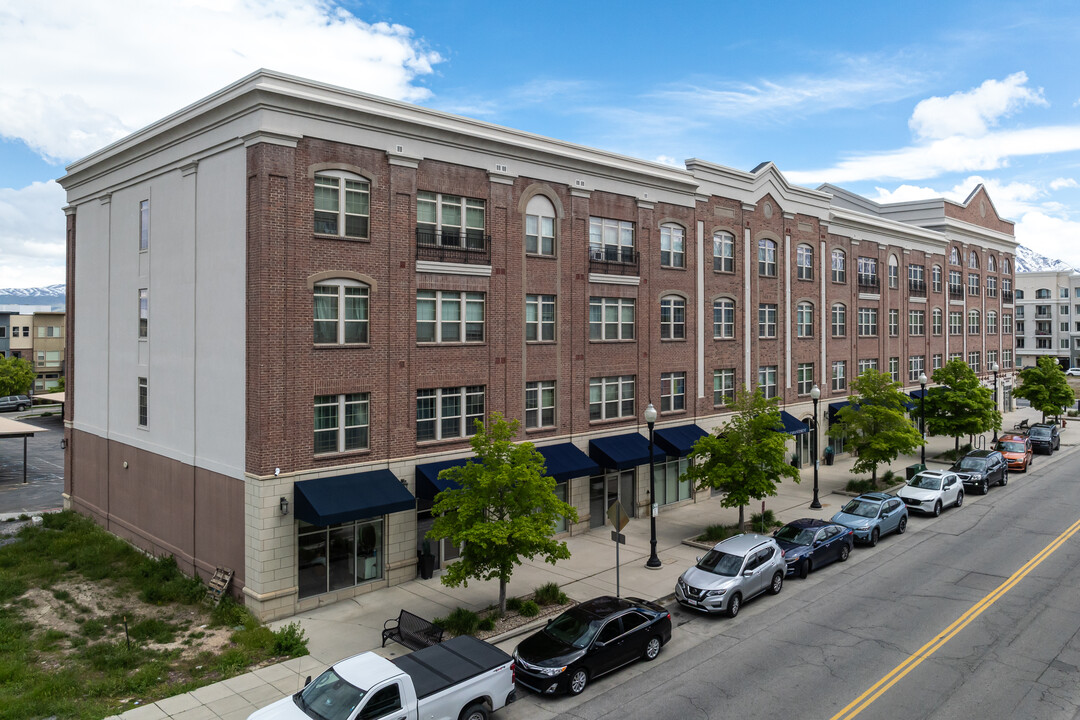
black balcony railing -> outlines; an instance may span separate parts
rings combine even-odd
[[[1009,290],[1002,290],[1001,297],[1002,295],[1002,301],[1006,303],[1014,303],[1014,298],[1013,291]]]
[[[589,271],[605,274],[630,275],[639,275],[639,253],[628,247],[604,246],[589,246],[588,251]]]
[[[878,275],[874,274],[869,274],[859,273],[857,276],[857,285],[860,292],[867,292],[876,293],[880,291],[880,280]]]
[[[949,284],[949,295],[950,299],[959,300],[963,300],[965,295],[964,294],[964,287],[961,285],[955,285]]]
[[[490,265],[490,237],[478,231],[439,230],[428,227],[417,227],[416,232],[416,260],[422,260],[468,264]]]
[[[926,281],[921,280],[909,279],[909,295],[917,297],[926,297],[927,291]]]

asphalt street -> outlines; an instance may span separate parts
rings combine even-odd
[[[763,718],[898,718],[1035,720],[1080,717],[1080,476],[1075,469],[1079,448],[1055,455],[1052,464],[1040,455],[1029,476],[1014,472],[1007,487],[993,487],[988,496],[969,495],[961,509],[949,509],[938,520],[913,516],[908,534],[884,538],[877,548],[857,547],[848,563],[829,565],[804,580],[790,579],[779,596],[758,596],[733,620],[673,609],[674,638],[655,663],[640,662],[595,682],[579,698],[542,698],[529,694],[503,712],[505,718]]]
[[[63,435],[63,420],[58,406],[49,417],[40,417],[40,408],[35,408],[33,413],[4,413],[3,417],[33,425],[44,430],[27,439],[27,482],[23,484],[23,440],[19,438],[0,438],[0,515],[14,515],[58,509],[62,507],[64,452],[60,445]]]

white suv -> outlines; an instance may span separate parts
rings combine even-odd
[[[775,595],[781,591],[787,568],[783,551],[773,538],[756,534],[741,534],[722,541],[716,545],[691,568],[683,573],[676,584],[675,596],[679,604],[709,613],[726,612],[729,617],[736,617],[744,601],[766,591]]]
[[[26,395],[11,395],[7,396],[0,396],[0,412],[12,411],[14,410],[23,411],[29,408],[32,403],[31,398]]]

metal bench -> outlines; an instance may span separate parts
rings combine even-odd
[[[417,650],[437,644],[443,640],[444,629],[405,610],[401,610],[397,619],[386,620],[382,633],[382,644],[383,648],[388,640],[393,640],[413,650]]]

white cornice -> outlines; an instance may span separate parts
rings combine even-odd
[[[596,273],[589,273],[588,279],[590,283],[625,285],[631,285],[635,286],[640,285],[640,277],[636,276],[613,275]]]
[[[423,261],[417,260],[415,270],[419,273],[446,274],[471,276],[486,277],[490,277],[492,272],[492,267],[489,265],[479,265],[459,263],[452,263],[432,261]]]

